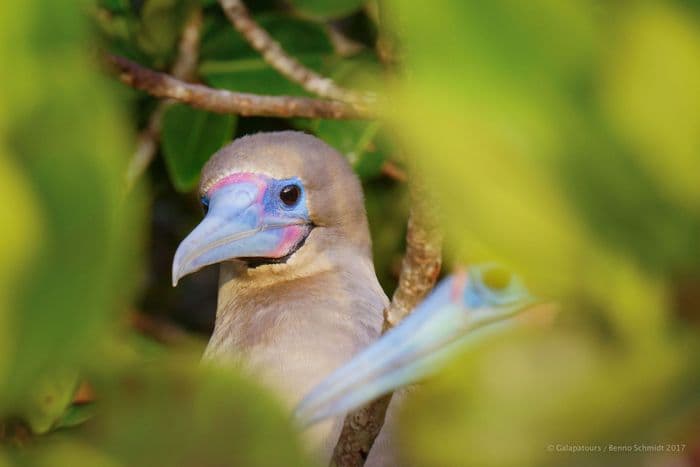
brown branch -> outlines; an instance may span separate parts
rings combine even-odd
[[[232,113],[244,116],[262,116],[288,118],[295,117],[337,119],[369,119],[374,118],[372,113],[355,108],[343,102],[311,98],[287,96],[268,96],[214,89],[203,85],[187,83],[168,74],[151,70],[123,57],[115,55],[107,55],[106,60],[118,75],[120,80],[130,86],[147,92],[155,97],[170,98],[209,111],[219,113]]]
[[[394,327],[418,305],[433,287],[440,271],[441,263],[441,240],[437,227],[437,223],[428,206],[428,197],[424,195],[422,190],[413,188],[411,198],[412,208],[409,216],[406,237],[406,253],[402,261],[399,284],[385,313],[385,329]]]
[[[130,161],[126,174],[127,186],[131,187],[143,174],[154,158],[158,148],[160,137],[163,116],[167,108],[173,104],[174,100],[164,100],[159,102],[151,115],[145,128],[139,135],[137,139],[137,146]],[[202,13],[200,8],[195,8],[190,15],[185,23],[179,44],[177,57],[171,69],[172,74],[175,78],[190,81],[194,80],[199,54],[199,50],[202,22]]]
[[[384,313],[383,333],[395,326],[422,301],[435,284],[441,267],[441,237],[437,229],[437,222],[430,213],[427,199],[422,190],[414,186],[411,194],[412,208],[408,222],[406,238],[406,253],[402,262],[399,284],[390,303]],[[388,394],[346,416],[342,432],[334,452],[332,464],[339,467],[362,466],[371,448],[383,425],[386,412],[393,395]]]
[[[254,49],[259,52],[267,63],[285,77],[301,86],[307,91],[320,97],[342,101],[352,104],[362,110],[373,103],[375,99],[371,95],[345,89],[337,85],[332,79],[323,76],[308,68],[285,52],[281,45],[263,28],[252,18],[242,0],[219,0],[219,3],[232,24]]]
[[[196,74],[197,66],[199,58],[199,51],[203,18],[202,12],[201,8],[197,7],[192,10],[183,28],[178,48],[178,56],[172,67],[172,75],[177,78],[187,81],[194,81]]]
[[[158,148],[162,123],[162,118],[165,111],[172,101],[165,101],[160,101],[150,116],[147,125],[139,134],[137,138],[136,147],[128,164],[126,175],[127,187],[131,188],[143,174],[154,158]]]
[[[335,467],[359,467],[363,466],[375,440],[382,428],[388,406],[391,400],[392,393],[379,398],[368,405],[348,414],[345,419],[343,428],[333,454],[331,465]]]
[[[163,344],[174,346],[183,345],[194,340],[190,335],[179,327],[165,320],[137,311],[133,311],[128,317],[130,327],[141,334],[149,337],[154,340]]]

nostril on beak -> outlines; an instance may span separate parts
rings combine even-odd
[[[231,206],[237,208],[242,208],[247,206],[251,204],[255,201],[255,194],[249,187],[245,186],[241,186],[234,190],[231,194],[230,198],[231,202]]]

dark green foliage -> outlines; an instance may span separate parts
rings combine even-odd
[[[175,104],[167,108],[163,117],[161,137],[163,155],[165,159],[172,182],[176,189],[183,192],[190,191],[198,182],[201,169],[212,154],[225,144],[230,141],[234,130],[235,117],[231,115],[220,115],[200,110],[181,104]]]
[[[291,3],[296,10],[302,14],[321,19],[331,19],[346,16],[362,8],[367,0],[338,0],[334,1],[318,0],[292,0]]]
[[[216,16],[209,20],[205,29],[200,73],[205,81],[212,86],[244,92],[278,95],[306,95],[299,85],[291,82],[277,72],[256,52],[247,43],[232,27],[227,19]],[[265,13],[255,18],[276,40],[283,44],[285,49],[303,64],[319,72],[325,63],[333,58],[333,47],[326,33],[320,24],[277,13]]]

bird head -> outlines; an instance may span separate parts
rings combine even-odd
[[[352,411],[393,390],[416,382],[438,371],[443,365],[466,347],[488,334],[499,332],[515,323],[515,317],[533,306],[536,302],[518,277],[495,263],[472,266],[443,280],[435,289],[409,316],[322,381],[301,401],[294,414],[300,426],[308,426],[325,419]]]
[[[271,268],[278,276],[286,273],[303,274],[304,265],[332,264],[339,248],[361,257],[370,258],[370,241],[360,183],[345,158],[336,151],[315,137],[298,132],[261,133],[240,138],[216,153],[203,168],[199,192],[206,217],[179,245],[174,258],[172,270],[173,286],[184,276],[212,264],[232,261],[251,268]]]

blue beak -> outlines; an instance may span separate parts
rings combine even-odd
[[[251,176],[239,181],[222,186],[214,192],[209,200],[209,209],[204,219],[183,241],[177,249],[172,266],[172,282],[175,287],[179,279],[208,265],[236,259],[261,258],[276,259],[288,255],[295,245],[305,238],[310,229],[305,203],[296,209],[284,209],[274,198],[274,183],[270,186],[267,180],[277,181],[264,177]]]
[[[482,275],[486,267],[471,267],[466,278],[464,274],[450,277],[437,286],[434,292],[397,326],[328,377],[312,390],[297,407],[295,417],[301,426],[308,426],[327,418],[341,415],[365,405],[373,400],[398,388],[415,382],[437,371],[452,357],[464,348],[490,334],[496,333],[513,324],[512,318],[521,311],[533,304],[534,300],[514,276],[509,285],[499,290],[489,290]]]

